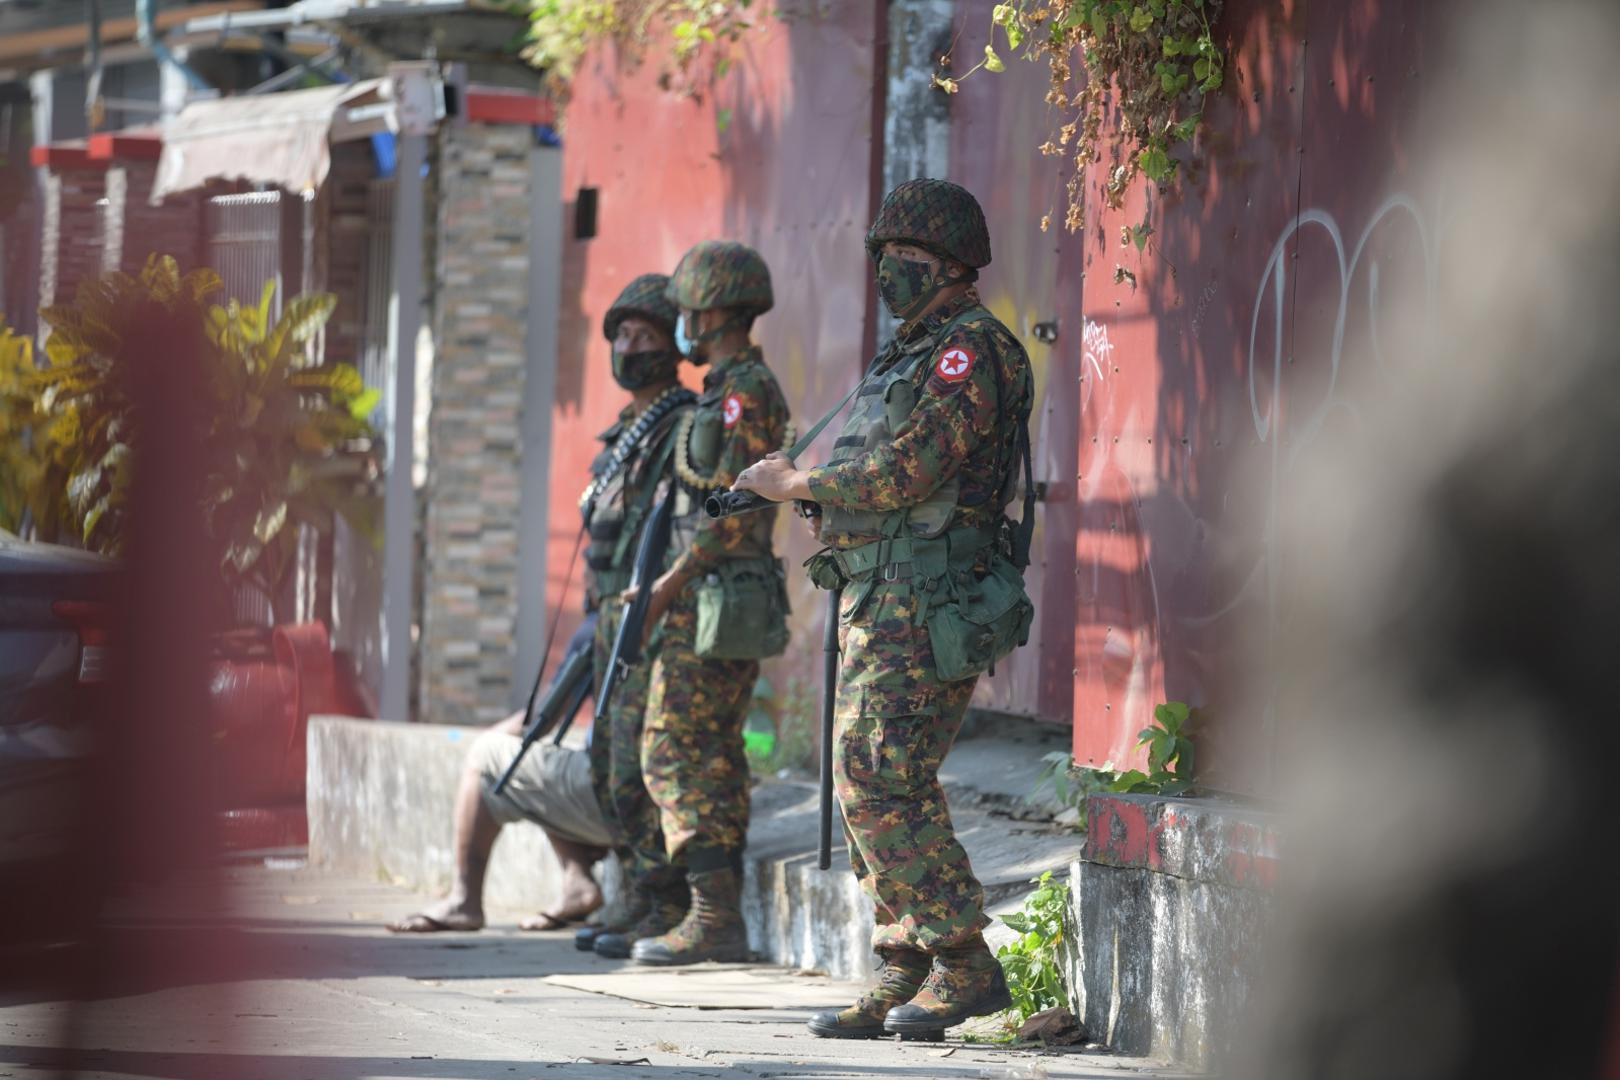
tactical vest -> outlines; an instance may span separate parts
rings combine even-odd
[[[677,474],[681,482],[674,509],[671,546],[674,551],[683,551],[690,547],[706,514],[703,508],[704,500],[720,486],[709,482],[718,468],[724,441],[723,405],[728,385],[723,382],[702,395],[675,431]],[[773,552],[768,533],[753,527],[740,545],[727,554],[727,558],[734,560],[772,558]]]
[[[932,335],[906,346],[892,343],[889,348],[899,355],[886,367],[865,378],[827,464],[835,465],[864,456],[880,446],[891,443],[907,421],[919,398],[916,377],[921,366],[929,361],[943,340],[960,324],[991,314],[979,304],[957,314]],[[871,539],[906,534],[926,538],[938,537],[947,529],[958,503],[960,482],[954,475],[921,503],[891,511],[877,511],[827,505],[822,511],[822,535]]]
[[[690,408],[677,406],[642,436],[620,469],[601,484],[588,508],[586,564],[594,579],[594,591],[597,596],[612,596],[622,591],[630,582],[635,543],[642,523],[650,512],[657,477],[666,469],[672,448],[671,435]],[[609,447],[592,463],[593,476],[599,477],[615,447]],[[630,437],[632,430],[620,430],[619,439]]]

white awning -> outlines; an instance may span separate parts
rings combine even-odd
[[[152,194],[154,204],[167,195],[200,188],[210,180],[236,180],[273,185],[298,194],[315,190],[324,182],[330,167],[330,145],[397,129],[397,119],[388,79],[377,79],[305,90],[192,102],[164,126],[162,153]]]

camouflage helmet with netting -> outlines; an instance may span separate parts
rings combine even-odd
[[[990,238],[981,206],[972,194],[959,185],[945,180],[925,178],[902,182],[886,196],[866,236],[866,245],[870,257],[875,261],[885,243],[896,242],[912,244],[976,270],[991,262]]]
[[[752,248],[740,243],[724,241],[703,241],[687,251],[676,267],[665,296],[680,308],[695,311],[718,309],[740,309],[755,316],[772,309],[774,299],[769,270],[762,256]]]
[[[620,324],[627,318],[639,317],[649,321],[673,339],[679,311],[665,296],[670,278],[665,274],[650,273],[639,276],[626,286],[604,315],[603,334],[610,342],[616,338]]]

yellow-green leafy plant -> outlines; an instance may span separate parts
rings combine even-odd
[[[26,529],[43,540],[55,540],[66,516],[66,479],[68,472],[60,439],[67,422],[40,409],[40,396],[45,386],[35,359],[31,341],[0,320],[0,527],[18,534]]]
[[[73,302],[41,311],[52,331],[46,343],[47,364],[37,375],[39,409],[49,418],[66,467],[66,510],[84,546],[116,555],[124,544],[131,470],[139,461],[138,433],[130,416],[128,345],[140,341],[145,314],[156,303],[178,317],[195,316],[205,334],[205,420],[196,436],[207,465],[204,483],[204,521],[222,553],[222,571],[228,580],[253,584],[275,602],[295,556],[299,521],[326,530],[337,512],[368,537],[376,538],[375,464],[369,415],[379,398],[350,364],[315,364],[308,345],[336,308],[331,294],[311,294],[290,299],[278,320],[272,314],[276,286],[267,282],[256,304],[210,302],[223,290],[219,276],[208,269],[182,274],[173,258],[153,256],[138,275],[109,274],[81,285]]]
[[[550,92],[565,99],[580,64],[591,48],[610,41],[619,49],[621,58],[633,66],[651,54],[659,56],[661,82],[667,89],[679,81],[690,81],[700,57],[720,46],[738,41],[751,26],[751,0],[517,0],[515,5],[526,11],[530,23],[523,51],[524,58],[544,72]],[[717,55],[712,70],[716,78],[725,74],[730,62],[724,55]]]

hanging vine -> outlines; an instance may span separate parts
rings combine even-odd
[[[659,81],[666,88],[690,87],[702,57],[739,40],[753,25],[749,15],[755,0],[515,0],[530,20],[522,57],[544,72],[549,91],[563,100],[585,54],[598,43],[613,42],[632,66],[655,54],[660,64]],[[724,76],[730,63],[722,52],[714,57],[712,76]]]
[[[1201,121],[1206,97],[1222,86],[1225,58],[1211,32],[1224,0],[1016,0],[994,6],[990,41],[980,62],[958,77],[941,70],[933,83],[948,93],[957,93],[961,80],[981,69],[1000,73],[1006,66],[995,45],[1004,39],[1010,52],[1030,61],[1046,61],[1051,73],[1045,101],[1059,113],[1060,123],[1038,150],[1045,156],[1070,156],[1074,167],[1066,182],[1065,228],[1073,234],[1085,226],[1084,186],[1086,166],[1101,160],[1105,142],[1119,159],[1102,186],[1106,206],[1118,210],[1139,174],[1160,185],[1172,185],[1182,165],[1179,148],[1191,141]],[[1126,229],[1121,241],[1143,250],[1153,232],[1147,220]],[[1105,109],[1111,99],[1117,110],[1117,124],[1105,125]],[[1072,64],[1077,56],[1084,67],[1078,88]],[[1044,231],[1052,224],[1050,212],[1040,222]]]

